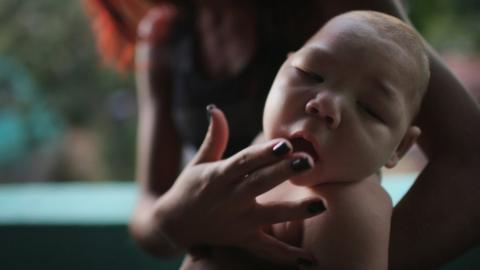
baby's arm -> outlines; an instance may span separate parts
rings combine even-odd
[[[348,269],[383,270],[388,269],[388,253],[390,226],[392,210],[392,203],[390,197],[380,185],[378,179],[373,177],[357,182],[326,184],[316,189],[315,193],[325,198],[327,210],[323,215],[306,220],[303,241],[303,246],[314,254],[317,261],[316,269]]]

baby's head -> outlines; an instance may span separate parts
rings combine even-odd
[[[411,124],[418,111],[429,80],[429,65],[427,55],[421,39],[415,31],[398,19],[381,13],[368,11],[354,11],[334,17],[299,50],[290,55],[280,69],[270,91],[265,107],[263,124],[265,134],[268,139],[281,137],[290,139],[295,151],[308,152],[315,160],[314,170],[290,180],[295,184],[309,186],[327,182],[359,180],[374,173],[383,166],[393,167],[420,135],[420,129]]]

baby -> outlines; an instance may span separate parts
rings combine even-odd
[[[420,130],[412,122],[418,110],[429,80],[429,63],[421,38],[408,26],[398,19],[378,12],[354,11],[333,18],[298,51],[290,55],[279,71],[266,101],[263,123],[266,139],[286,138],[291,142],[294,152],[306,152],[311,156],[313,169],[304,174],[293,178],[258,198],[260,202],[277,201],[281,199],[296,200],[306,197],[320,196],[324,201],[328,211],[313,218],[287,224],[275,224],[270,232],[281,240],[301,246],[313,253],[317,261],[315,269],[387,269],[390,223],[392,204],[388,195],[381,186],[376,174],[383,166],[394,167],[420,134]]]
[[[284,138],[288,139],[294,152],[306,152],[310,157],[304,165],[312,169],[285,182],[257,198],[258,203],[277,202],[283,200],[299,201],[305,198],[320,197],[328,209],[322,214],[305,220],[276,224],[266,230],[275,237],[292,245],[302,247],[314,255],[316,262],[298,261],[306,269],[360,269],[371,270],[388,268],[388,251],[392,203],[389,196],[381,186],[377,172],[384,166],[393,168],[420,134],[420,130],[412,122],[419,108],[429,80],[429,64],[421,38],[408,26],[398,19],[378,12],[354,11],[333,18],[299,50],[291,54],[279,70],[266,102],[263,122],[265,139]],[[232,262],[227,269],[265,269],[270,267],[249,265],[243,260]],[[223,269],[214,263],[207,267],[193,267],[189,269]]]

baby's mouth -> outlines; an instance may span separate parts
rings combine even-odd
[[[312,143],[304,138],[300,137],[297,137],[289,139],[293,147],[293,152],[304,152],[308,154],[313,158],[314,162],[315,162],[319,160],[319,156],[314,147]]]

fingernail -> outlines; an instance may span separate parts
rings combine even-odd
[[[311,168],[312,166],[307,158],[300,158],[293,160],[291,163],[291,167],[294,171],[298,172],[306,170]]]
[[[290,148],[288,144],[284,141],[277,144],[273,147],[273,152],[275,156],[282,156],[286,154],[290,151]]]
[[[307,208],[308,212],[314,214],[322,212],[326,210],[326,208],[323,202],[321,201],[317,201],[319,202],[314,202],[310,204],[309,204]]]
[[[206,107],[207,119],[209,122],[211,119],[211,111],[215,108],[217,107],[213,104],[210,104]]]
[[[302,267],[313,267],[314,265],[314,263],[310,260],[303,258],[298,258],[297,260],[297,264]]]

